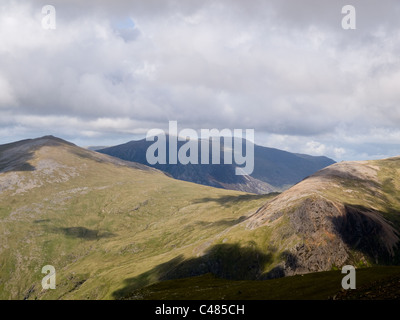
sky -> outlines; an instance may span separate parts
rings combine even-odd
[[[110,146],[145,137],[147,131],[154,128],[167,129],[170,121],[178,121],[178,129],[254,129],[257,144],[294,152],[328,156],[337,161],[374,159],[400,155],[400,2],[396,0],[273,0],[269,1],[219,0],[192,1],[188,0],[107,1],[103,0],[70,1],[2,0],[0,6],[0,144],[52,134],[82,146]],[[56,10],[56,30],[47,30],[42,27],[42,6],[52,4]],[[352,4],[356,11],[356,30],[342,29],[342,6]]]

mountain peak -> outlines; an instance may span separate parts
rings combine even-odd
[[[20,171],[31,171],[34,167],[30,164],[30,160],[32,159],[35,152],[39,149],[43,147],[75,146],[74,144],[53,136],[49,135],[38,138],[32,139],[28,139],[6,144],[0,146],[0,172],[5,172],[17,170]]]
[[[144,165],[132,162],[128,162],[118,159],[86,149],[79,147],[72,143],[51,135],[48,135],[37,138],[23,140],[7,144],[0,145],[0,173],[12,171],[35,171],[35,162],[42,161],[42,165],[54,161],[59,162],[64,167],[69,166],[68,162],[75,163],[79,159],[92,160],[101,163],[106,163],[119,166],[125,166],[147,171],[154,170]]]
[[[64,144],[72,146],[75,146],[75,144],[54,136],[52,135],[48,135],[37,138],[29,140],[35,143],[41,143],[45,144],[54,145],[54,143],[60,144]]]
[[[51,146],[64,145],[75,146],[73,143],[69,142],[57,137],[55,137],[51,135],[48,135],[38,138],[21,140],[19,141],[6,144],[0,145],[0,152],[15,148],[19,148],[18,149],[22,148],[24,150],[18,150],[21,151],[32,151],[28,149],[35,148],[45,146]]]

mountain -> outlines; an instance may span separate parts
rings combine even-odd
[[[102,149],[108,148],[108,146],[87,146],[86,149],[93,151],[99,150]]]
[[[238,282],[229,280],[262,280],[326,270],[336,270],[347,264],[358,266],[399,265],[400,207],[400,157],[373,161],[337,163],[315,173],[281,194],[257,195],[211,187],[173,179],[160,171],[141,164],[125,161],[79,147],[55,137],[48,136],[0,146],[0,299],[141,299],[149,285],[185,278],[196,283],[196,277],[210,274],[225,281],[220,289],[232,292]],[[57,290],[42,290],[42,267],[50,264],[56,268]],[[251,284],[242,282],[246,289]],[[316,275],[308,279],[321,279]]]
[[[138,162],[156,168],[165,172],[177,179],[215,187],[241,191],[259,194],[263,194],[286,189],[322,168],[334,163],[334,161],[326,157],[317,157],[299,154],[295,154],[276,149],[254,145],[254,172],[249,176],[241,176],[235,174],[236,165],[232,164],[223,164],[224,154],[223,138],[222,138],[220,155],[221,159],[221,164],[217,165],[205,164],[159,164],[151,165],[147,162],[146,155],[146,151],[154,142],[144,140],[133,141],[120,145],[103,149],[97,150],[98,152],[116,157],[124,160]],[[186,142],[178,141],[178,149]],[[169,147],[169,140],[167,135],[167,151]],[[198,141],[199,151],[201,142]]]
[[[399,264],[400,260],[399,234],[400,228],[400,156],[383,160],[352,162],[343,162],[332,165],[316,173],[278,196],[263,206],[251,217],[246,222],[246,228],[253,231],[263,227],[271,231],[271,238],[276,238],[281,246],[285,247],[288,255],[281,266],[285,275],[315,271],[328,270],[334,266],[340,266],[346,263],[358,266],[378,264]]]
[[[400,259],[400,156],[383,160],[337,163],[318,172],[286,191],[272,198],[254,212],[215,239],[219,246],[208,248],[199,257],[178,261],[173,261],[153,269],[142,275],[156,274],[161,282],[141,289],[130,286],[131,292],[123,297],[129,299],[138,299],[183,297],[183,287],[190,288],[186,298],[204,298],[208,291],[211,298],[227,297],[233,299],[240,299],[239,293],[248,292],[242,298],[260,299],[259,293],[267,290],[264,288],[273,288],[274,294],[266,294],[267,297],[304,299],[304,297],[321,298],[326,294],[331,294],[342,298],[340,283],[342,276],[340,270],[344,265],[352,265],[358,268],[368,267],[369,281],[364,277],[360,295],[393,297],[393,290],[390,286],[398,282],[399,268],[391,269],[378,269],[377,265],[400,265]],[[243,281],[214,280],[205,274],[210,273],[220,279],[269,279],[331,270],[339,270],[319,275],[311,275],[305,279],[294,277],[264,285]],[[373,279],[383,281],[382,286],[373,282]],[[239,243],[238,247],[233,248],[227,245]],[[393,270],[396,275],[389,275]],[[381,290],[384,284],[386,290]]]
[[[255,145],[255,168],[252,177],[268,183],[280,190],[287,189],[292,186],[321,169],[335,163],[335,161],[324,156],[314,156],[292,153],[282,150]]]
[[[248,214],[264,203],[268,196],[257,196],[229,190],[217,189],[173,179],[158,170],[139,164],[125,161],[85,149],[51,136],[36,138],[0,146],[0,299],[107,299],[119,297],[118,291],[124,288],[129,278],[134,278],[168,261],[196,255],[199,250],[197,246],[207,246],[213,243],[215,237],[245,218]],[[57,273],[57,290],[42,290],[41,281],[44,276],[41,272],[44,265],[53,265]]]

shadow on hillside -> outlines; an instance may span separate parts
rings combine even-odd
[[[279,266],[273,269],[269,273],[264,273],[264,267],[273,261],[273,255],[277,250],[272,247],[266,252],[259,251],[252,243],[247,247],[242,247],[237,244],[219,244],[212,247],[201,257],[186,259],[181,255],[169,261],[159,265],[148,271],[136,277],[130,278],[124,280],[125,284],[123,288],[113,292],[114,299],[121,299],[129,297],[133,291],[148,285],[154,282],[192,277],[210,273],[217,277],[226,279],[237,280],[263,280],[281,277],[285,275],[283,267]],[[281,254],[282,259],[287,257]]]
[[[246,216],[242,216],[237,219],[224,219],[212,222],[204,221],[198,221],[193,224],[203,227],[230,227],[242,222],[246,220],[247,217]]]
[[[19,165],[12,170],[10,171],[17,171],[24,172],[35,171],[36,169],[36,167],[31,165],[31,164],[27,162],[25,163],[24,163],[20,165]]]
[[[341,238],[351,249],[356,250],[367,256],[373,262],[381,264],[388,264],[399,263],[400,261],[395,262],[394,258],[398,260],[400,251],[397,245],[397,253],[393,257],[387,247],[389,239],[396,236],[393,231],[392,224],[383,218],[383,213],[378,211],[372,210],[363,206],[349,205],[345,205],[345,215],[337,216],[331,218],[335,228]]]
[[[69,227],[67,228],[52,228],[50,231],[54,233],[64,234],[65,236],[73,238],[77,238],[85,240],[97,240],[103,238],[108,238],[113,237],[116,235],[110,232],[105,232],[98,230],[90,229],[83,227]]]
[[[283,261],[283,264],[281,264],[275,267],[268,272],[265,276],[266,279],[273,279],[280,278],[285,276],[290,272],[294,272],[299,266],[298,262],[298,258],[295,255],[288,251],[285,251],[280,254],[279,260]]]
[[[7,156],[7,151],[6,151],[1,155],[0,160],[0,172],[4,173],[7,172],[24,172],[35,171],[36,169],[35,167],[31,165],[28,161],[32,159],[33,159],[34,153],[32,152],[27,153],[20,155],[13,156],[9,158]]]
[[[211,202],[215,202],[225,207],[229,207],[239,202],[244,201],[248,201],[261,199],[265,199],[266,201],[275,196],[279,194],[280,193],[272,193],[265,195],[248,194],[233,196],[235,195],[230,195],[222,196],[214,198],[210,197],[201,198],[194,201],[195,204]]]
[[[39,220],[35,220],[32,222],[36,224],[49,222],[52,220],[48,219],[37,219]]]

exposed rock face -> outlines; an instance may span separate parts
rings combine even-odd
[[[351,251],[355,250],[367,257],[372,258],[376,264],[381,260],[388,261],[393,255],[398,239],[395,229],[377,212],[331,202],[321,198],[319,199],[307,199],[295,211],[290,217],[291,224],[296,234],[303,238],[303,244],[297,246],[294,251],[297,261],[288,262],[287,266],[291,271],[302,272],[329,270],[333,265],[340,266],[351,258]]]
[[[286,273],[301,273],[313,271],[328,270],[334,265],[342,265],[348,258],[348,253],[339,233],[334,223],[334,219],[340,219],[343,213],[340,209],[331,202],[321,199],[312,199],[308,198],[289,216],[291,225],[295,233],[302,239],[302,243],[297,245],[292,252],[294,257],[290,261],[286,261]]]

